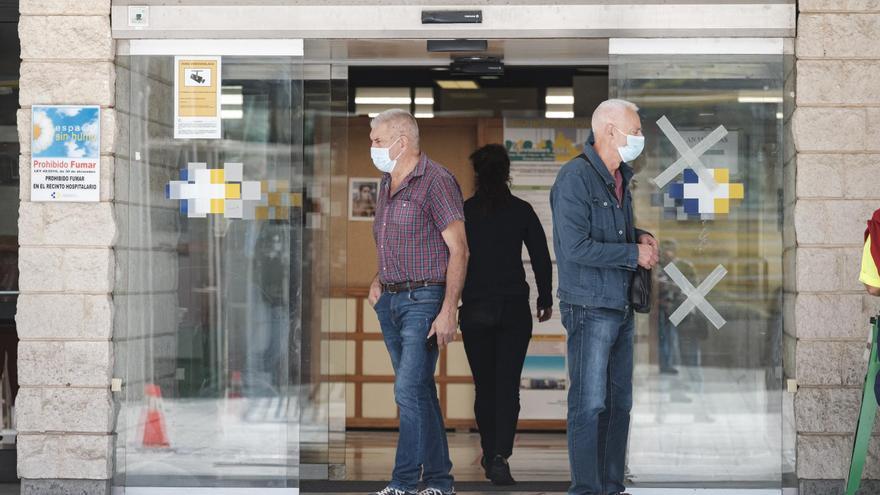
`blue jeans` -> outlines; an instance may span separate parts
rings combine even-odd
[[[623,311],[610,309],[578,306],[560,303],[562,320],[568,334],[568,363],[571,382],[568,397],[568,446],[572,480],[569,495],[603,495],[623,492],[626,450],[632,404],[633,342],[634,323],[632,310]]]
[[[676,363],[679,346],[679,339],[677,327],[668,319],[669,315],[661,306],[658,311],[659,362],[661,371],[672,369]]]
[[[439,354],[436,348],[428,352],[426,346],[427,336],[443,302],[445,290],[442,286],[431,286],[400,293],[384,293],[375,306],[376,311],[395,374],[394,394],[400,413],[399,436],[394,469],[389,487],[409,492],[416,491],[421,476],[427,486],[447,493],[453,490],[452,464],[449,457],[447,439],[434,379],[434,373]]]

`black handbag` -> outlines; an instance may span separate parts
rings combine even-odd
[[[642,313],[650,313],[652,305],[651,299],[652,285],[652,271],[641,266],[638,266],[636,271],[633,275],[630,291],[630,301],[635,312]]]

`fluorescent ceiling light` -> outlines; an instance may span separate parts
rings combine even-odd
[[[414,101],[416,105],[433,105],[434,103],[434,98],[432,97],[416,97]]]
[[[556,95],[557,96],[547,95],[545,98],[545,104],[567,104],[569,105],[574,104],[575,101],[574,96]]]
[[[475,81],[471,80],[435,80],[436,84],[443,89],[479,89],[479,85]]]
[[[567,119],[574,118],[574,111],[548,111],[544,113],[546,118],[565,118]]]
[[[243,118],[243,110],[239,109],[232,110],[223,109],[221,112],[221,118],[229,120],[238,120]]]
[[[414,114],[414,117],[418,119],[419,118],[434,118],[434,114],[432,113],[420,113],[418,112]]]
[[[779,112],[776,114],[776,118],[781,120],[781,119],[785,118],[784,117],[783,113]]]
[[[755,96],[738,96],[738,103],[782,103],[784,98],[780,97]]]
[[[239,105],[239,106],[243,104],[243,95],[239,93],[240,94],[227,94],[225,93],[221,95],[221,105]]]
[[[393,105],[408,105],[413,101],[408,97],[355,97],[355,103],[358,104]]]
[[[373,118],[379,115],[379,112],[370,112],[372,113],[368,113],[368,117],[371,118]]]

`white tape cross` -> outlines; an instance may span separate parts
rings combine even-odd
[[[657,122],[658,126],[678,152],[682,156],[651,181],[659,188],[662,188],[683,172],[685,168],[691,168],[707,186],[710,191],[718,187],[713,175],[699,159],[702,155],[725,137],[729,133],[723,126],[719,126],[692,148],[688,146],[684,139],[664,115]]]
[[[726,324],[726,320],[712,307],[705,297],[728,273],[722,265],[718,265],[708,277],[696,289],[673,263],[669,263],[664,270],[676,285],[680,288],[687,298],[668,319],[676,326],[696,307],[710,320],[717,330]]]

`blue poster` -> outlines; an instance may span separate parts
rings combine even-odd
[[[32,107],[31,180],[31,201],[55,201],[88,202],[99,201],[100,189],[100,107],[96,106],[36,106]]]

